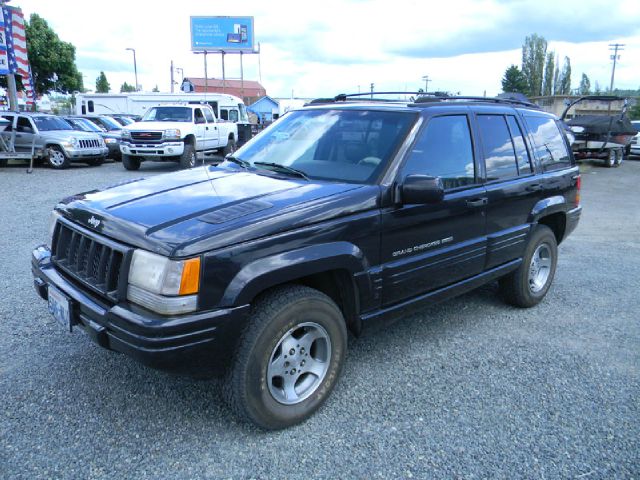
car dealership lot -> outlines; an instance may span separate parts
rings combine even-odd
[[[177,170],[177,164],[144,163],[138,172],[126,172],[120,164],[106,164],[97,169],[75,166],[63,172],[42,168],[27,176],[22,164],[0,170],[0,195],[2,199],[0,299],[0,477],[256,478],[545,477],[637,477],[640,473],[640,332],[637,296],[640,267],[639,162],[629,161],[616,170],[583,164],[583,217],[577,230],[561,246],[556,280],[545,301],[531,310],[519,310],[502,304],[492,286],[419,312],[383,331],[351,340],[343,377],[324,409],[301,426],[270,434],[237,423],[220,398],[218,381],[177,377],[145,368],[124,356],[103,350],[79,332],[63,333],[33,290],[29,256],[33,247],[46,241],[49,211],[63,196],[134,178]]]

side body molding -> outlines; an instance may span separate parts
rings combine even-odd
[[[353,275],[367,271],[369,267],[368,262],[363,253],[356,245],[348,242],[332,242],[324,244],[311,246],[280,253],[253,261],[242,268],[229,284],[223,295],[221,305],[241,305],[250,303],[257,294],[266,289],[286,282],[318,273],[334,270],[347,270]],[[371,291],[372,283],[368,274],[359,275],[359,287]]]

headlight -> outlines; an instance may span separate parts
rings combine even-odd
[[[173,314],[185,313],[196,310],[197,305],[197,294],[199,290],[200,270],[200,257],[184,260],[171,260],[163,256],[142,250],[135,250],[133,256],[128,278],[129,284],[127,296],[129,300],[159,313],[168,315]]]
[[[122,138],[131,138],[131,133],[130,131],[126,129],[123,129],[122,128],[121,133]]]
[[[57,221],[61,216],[60,212],[59,214],[55,209],[51,212],[49,222],[49,238],[52,242],[55,229],[55,228]]]
[[[69,139],[68,143],[72,145],[73,147],[77,147],[78,143],[78,139],[74,137],[73,137]]]
[[[173,139],[177,140],[181,138],[181,131],[178,129],[168,129],[164,131],[164,137],[167,139]]]
[[[104,140],[105,144],[113,144],[117,143],[117,139],[113,138],[105,138]]]

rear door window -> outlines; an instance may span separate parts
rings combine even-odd
[[[519,175],[526,175],[532,173],[532,169],[529,154],[524,139],[522,131],[515,117],[510,115],[506,117],[516,153]]]
[[[561,132],[556,122],[553,118],[537,116],[525,116],[527,126],[532,135],[535,146],[535,156],[540,161],[543,171],[553,170],[565,167],[571,165],[571,159]]]
[[[203,111],[204,111],[204,114],[208,123],[214,123],[215,121],[214,117],[210,109],[205,108]]]
[[[477,118],[482,144],[486,168],[487,181],[509,178],[518,176],[518,171],[515,152],[510,133],[504,115],[478,115]]]

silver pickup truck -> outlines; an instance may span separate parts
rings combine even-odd
[[[223,156],[234,151],[238,134],[236,123],[218,120],[210,106],[205,104],[177,104],[156,106],[149,109],[140,121],[126,126],[122,131],[121,151],[123,167],[128,170],[138,170],[142,161],[146,160],[161,161],[178,161],[182,168],[191,168],[196,165],[197,155],[221,150]]]

